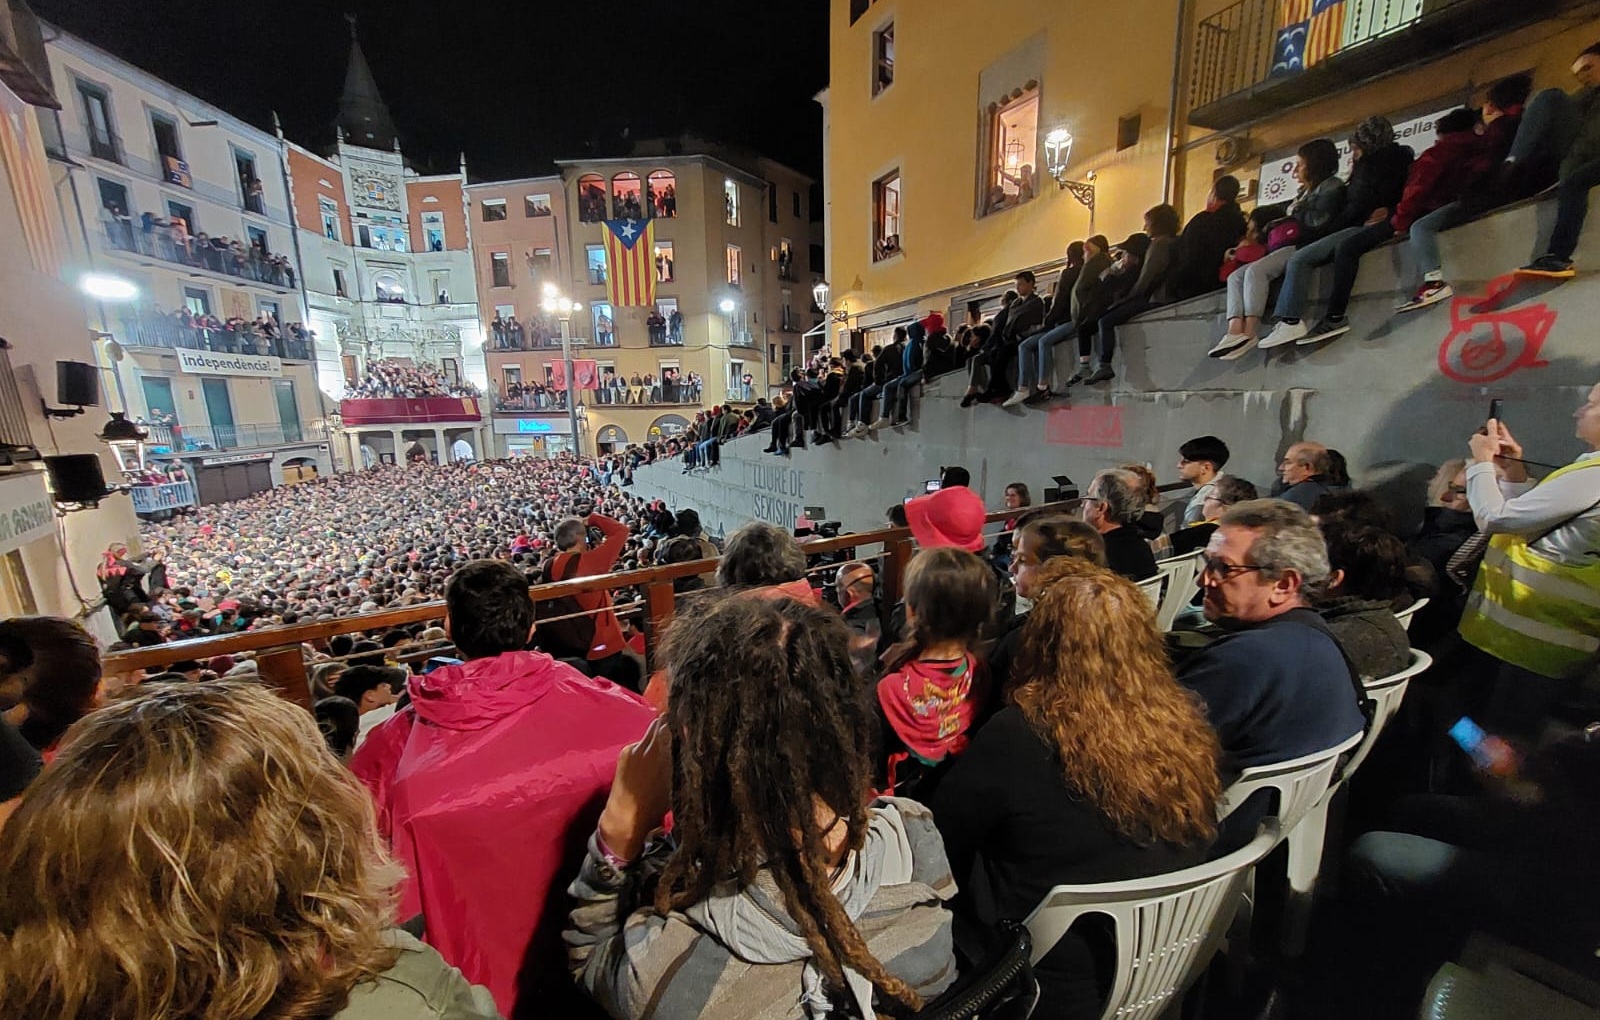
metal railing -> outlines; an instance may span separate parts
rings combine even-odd
[[[1390,37],[1402,31],[1448,21],[1452,23],[1448,38],[1437,44],[1407,35],[1406,50],[1372,68],[1375,74],[1423,59],[1470,38],[1500,33],[1512,27],[1502,18],[1478,18],[1478,14],[1510,13],[1500,0],[1342,0],[1312,15],[1313,3],[1302,4],[1308,21],[1285,24],[1285,10],[1297,6],[1280,0],[1242,0],[1199,22],[1195,31],[1195,54],[1189,90],[1190,109],[1201,108],[1274,79],[1292,77],[1331,57]],[[1339,79],[1339,87],[1352,87],[1372,74],[1359,74]],[[1531,0],[1530,7],[1543,6],[1543,0]]]
[[[295,337],[266,338],[253,331],[188,326],[170,316],[154,314],[124,316],[117,339],[126,346],[197,349],[217,353],[273,356],[288,360],[311,360],[313,356],[312,345],[308,340]]]
[[[130,218],[102,219],[102,225],[108,245],[113,249],[183,267],[256,283],[284,290],[292,290],[297,283],[293,266],[264,262],[251,247],[242,258],[229,249],[201,243],[192,235],[184,245],[174,239],[170,228],[156,227],[149,230]]]
[[[228,426],[143,424],[148,433],[147,444],[153,455],[255,449],[290,444],[327,441],[326,423],[318,420],[305,422],[242,424]]]
[[[404,608],[219,636],[194,639],[106,654],[103,669],[111,675],[141,669],[154,673],[184,660],[203,661],[218,655],[254,654],[261,680],[297,703],[310,707],[313,698],[301,643],[323,642],[337,634],[376,633],[393,628],[443,620],[445,607],[441,600]],[[529,597],[536,603],[600,591],[612,593],[614,612],[637,619],[653,660],[665,627],[676,613],[674,580],[715,572],[717,561],[712,559],[532,586]],[[883,603],[891,606],[901,598],[904,570],[915,550],[908,528],[890,528],[806,542],[804,548],[814,565],[807,572],[822,581],[833,564],[816,564],[816,558],[838,553],[878,563]],[[1028,511],[1024,509],[989,513],[985,521],[994,526]],[[1076,500],[1058,505],[1064,510],[1077,506]],[[440,654],[440,647],[432,647],[426,654]]]
[[[699,401],[691,398],[687,388],[673,394],[674,399],[668,400],[659,383],[648,386],[625,386],[619,391],[614,389],[580,390],[580,401],[591,404],[607,404],[621,406],[699,406]],[[512,398],[496,397],[493,402],[493,410],[501,412],[564,411],[567,405],[564,391],[545,391],[545,393]]]
[[[132,486],[130,493],[135,514],[152,515],[196,505],[198,501],[194,485],[188,480],[154,485],[141,484]]]
[[[27,415],[15,378],[10,354],[13,344],[0,337],[0,446],[8,450],[35,450]]]

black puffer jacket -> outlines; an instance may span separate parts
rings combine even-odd
[[[1414,153],[1410,147],[1391,142],[1356,161],[1346,188],[1345,206],[1338,223],[1329,232],[1350,227],[1363,226],[1374,211],[1381,208],[1393,213],[1403,194]]]

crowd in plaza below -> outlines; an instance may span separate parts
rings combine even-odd
[[[417,363],[407,359],[385,358],[368,363],[365,374],[357,382],[347,385],[343,399],[381,399],[447,397],[477,398],[480,394],[476,386],[466,381],[448,379],[440,367],[431,363]]]
[[[41,617],[0,621],[0,796],[8,814],[0,858],[0,1013],[9,1016],[168,1016],[177,1002],[209,1002],[218,1015],[473,1018],[600,1010],[614,1018],[908,1015],[969,982],[1003,936],[1002,920],[1027,917],[1053,886],[1150,879],[1216,860],[1247,842],[1270,803],[1218,808],[1242,771],[1348,747],[1375,725],[1368,690],[1427,652],[1434,661],[1348,789],[1350,835],[1332,910],[1348,929],[1329,942],[1351,981],[1425,976],[1473,930],[1486,929],[1571,967],[1593,969],[1600,901],[1586,871],[1600,847],[1594,689],[1600,642],[1593,557],[1600,531],[1600,385],[1573,416],[1586,453],[1535,483],[1512,430],[1491,419],[1436,473],[1422,530],[1402,529],[1391,509],[1322,443],[1293,443],[1260,489],[1240,475],[1222,438],[1198,436],[1175,451],[1185,496],[1165,508],[1148,465],[1098,470],[1076,503],[1036,506],[1024,481],[1005,487],[1012,520],[994,537],[965,468],[945,467],[937,490],[889,508],[917,544],[895,602],[870,558],[822,564],[799,534],[757,521],[716,543],[693,514],[627,494],[633,470],[672,451],[637,447],[608,458],[380,468],[206,508],[147,538],[144,558],[113,549],[101,573],[107,602],[133,619],[129,645],[252,626],[303,621],[442,598],[444,619],[308,641],[301,650],[316,702],[315,716],[265,691],[249,655],[175,662],[165,674],[102,676],[98,648],[77,623]],[[1096,1018],[1111,987],[1111,932],[1092,924],[1071,928],[1035,965],[1040,1016]],[[716,557],[712,572],[675,579],[676,616],[662,634],[647,631],[628,595],[601,590],[534,605],[528,585]],[[1166,630],[1147,587],[1180,556],[1197,556],[1195,597]],[[1455,747],[1465,717],[1481,734]]]

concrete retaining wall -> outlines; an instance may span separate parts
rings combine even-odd
[[[1600,277],[1586,276],[1562,285],[1512,280],[1505,274],[1540,250],[1553,209],[1545,203],[1517,206],[1443,235],[1445,264],[1456,291],[1456,300],[1398,317],[1391,312],[1401,292],[1413,288],[1405,245],[1388,246],[1366,257],[1350,312],[1353,332],[1319,349],[1288,347],[1226,363],[1204,357],[1225,326],[1220,293],[1163,309],[1119,330],[1118,377],[1110,386],[1080,387],[1046,409],[958,408],[966,378],[948,375],[927,385],[907,427],[783,457],[763,454],[764,433],[726,445],[720,469],[684,475],[678,463],[652,465],[637,472],[635,491],[696,509],[714,534],[757,518],[789,526],[804,506],[818,506],[853,531],[881,525],[888,505],[915,493],[946,464],[965,464],[989,507],[998,507],[1006,483],[1023,480],[1038,494],[1059,473],[1085,486],[1097,469],[1129,462],[1149,462],[1163,482],[1176,480],[1176,449],[1187,438],[1208,433],[1223,437],[1234,453],[1227,470],[1267,487],[1283,449],[1302,438],[1320,441],[1345,453],[1357,485],[1378,487],[1408,517],[1419,516],[1427,478],[1441,460],[1466,454],[1466,438],[1484,419],[1490,396],[1505,399],[1505,418],[1533,460],[1562,465],[1583,449],[1573,435],[1572,413],[1600,376]],[[1578,255],[1580,265],[1600,263],[1600,231],[1593,231]],[[1068,344],[1057,348],[1057,384],[1074,370]],[[1499,301],[1482,296],[1512,287]]]

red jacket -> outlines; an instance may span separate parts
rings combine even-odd
[[[372,731],[350,765],[375,798],[379,827],[409,877],[401,888],[400,919],[424,915],[427,942],[471,981],[488,987],[506,1017],[520,995],[537,1002],[558,1001],[572,989],[560,936],[569,910],[564,890],[577,872],[612,781],[620,748],[641,738],[654,713],[633,694],[603,679],[591,679],[541,653],[523,651],[444,667],[407,681],[412,704]]]
[[[1458,198],[1481,164],[1478,156],[1483,141],[1471,131],[1443,135],[1412,164],[1401,200],[1390,220],[1396,233],[1405,233],[1417,219]]]
[[[579,568],[572,574],[573,578],[600,576],[612,572],[625,547],[630,533],[627,526],[614,519],[599,513],[590,513],[587,522],[600,530],[604,537],[600,545],[579,553],[562,553],[553,558],[550,576],[565,579],[570,556],[580,556]],[[598,591],[574,596],[575,601],[586,610],[604,610],[593,615],[595,629],[593,643],[587,657],[590,661],[607,658],[623,651],[625,644],[618,619],[611,609],[612,597],[610,591]]]

